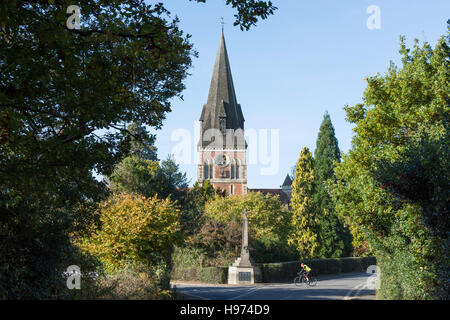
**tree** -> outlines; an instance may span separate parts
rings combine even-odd
[[[249,234],[249,244],[251,255],[256,262],[281,261],[285,259],[290,259],[293,255],[291,248],[287,246],[287,237],[290,231],[290,221],[291,217],[290,212],[285,209],[283,205],[279,200],[277,196],[265,195],[264,194],[251,192],[245,195],[233,195],[225,197],[217,196],[213,199],[207,202],[205,208],[205,224],[212,220],[216,224],[222,224],[224,228],[236,229],[240,232],[243,218],[242,213],[245,208],[248,212]]]
[[[314,197],[314,205],[319,214],[320,224],[320,229],[318,239],[319,245],[318,252],[318,256],[327,258],[334,257],[342,257],[350,254],[351,250],[351,236],[349,230],[339,219],[335,212],[335,204],[331,199],[327,189],[327,184],[335,179],[334,174],[334,170],[336,163],[340,162],[340,152],[332,123],[329,114],[325,113],[318,135],[314,157],[314,182],[315,186]]]
[[[333,197],[337,202],[337,210],[347,221],[363,231],[376,253],[378,266],[381,270],[381,286],[377,293],[380,298],[391,299],[449,299],[449,224],[448,219],[449,197],[449,148],[450,54],[449,39],[441,38],[433,49],[427,42],[420,46],[417,39],[413,50],[407,49],[403,36],[401,42],[402,68],[391,64],[386,74],[370,77],[364,95],[364,103],[351,107],[346,106],[347,119],[356,124],[352,148],[336,170],[337,180],[332,190]]]
[[[128,134],[125,135],[122,141],[120,141],[118,146],[119,154],[124,156],[124,157],[132,155],[142,159],[154,161],[158,161],[157,154],[157,149],[154,145],[155,140],[155,136],[148,133],[145,127],[141,124],[135,122],[127,127]]]
[[[273,6],[272,1],[250,0],[226,0],[226,4],[231,6],[237,9],[237,14],[235,14],[235,19],[234,26],[240,26],[240,30],[249,30],[251,27],[256,25],[258,18],[265,19],[269,16],[273,14],[277,7]],[[207,0],[189,0],[194,1],[205,3]]]
[[[149,271],[157,268],[162,274],[165,289],[170,287],[168,281],[171,268],[171,254],[174,246],[180,238],[179,232],[180,228],[178,208],[168,199],[162,200],[155,196],[148,198],[138,195],[117,194],[102,204],[99,209],[100,229],[96,224],[92,225],[92,231],[91,236],[79,239],[78,243],[80,247],[95,256],[99,257],[108,272],[112,273],[122,269],[129,264],[138,266],[142,265],[147,266]]]
[[[185,204],[183,207],[181,220],[182,218],[183,233],[188,237],[193,235],[199,232],[204,222],[204,212],[205,204],[216,195],[214,188],[209,180],[205,180],[201,187],[197,181],[189,191],[186,198]]]
[[[174,191],[172,192],[184,190],[188,187],[188,182],[186,177],[186,173],[180,171],[179,166],[174,160],[173,156],[169,155],[166,160],[161,161],[161,172],[167,184],[173,187]]]
[[[316,251],[319,245],[317,240],[318,236],[319,222],[313,201],[314,189],[314,181],[313,160],[312,155],[308,148],[303,148],[296,166],[294,178],[292,185],[292,191],[291,206],[293,211],[291,220],[292,230],[287,243],[294,245],[301,259],[306,259],[316,257]]]
[[[180,200],[185,192],[187,187],[186,174],[179,171],[179,167],[170,156],[160,164],[156,161],[152,161],[140,158],[136,156],[130,156],[121,161],[116,167],[110,178],[111,184],[111,190],[116,193],[132,193],[149,197],[157,195],[161,198],[166,198],[171,196],[173,200]]]
[[[93,172],[107,176],[111,174],[117,162],[125,157],[117,146],[129,133],[126,127],[134,122],[157,129],[161,127],[166,115],[171,109],[171,99],[181,96],[188,71],[196,54],[189,39],[179,28],[178,19],[171,16],[162,3],[148,4],[143,0],[110,1],[85,0],[77,1],[82,13],[81,29],[69,29],[66,24],[67,19],[66,10],[73,2],[66,0],[38,1],[3,1],[0,5],[0,202],[1,218],[0,229],[8,230],[2,237],[1,256],[0,279],[22,279],[9,282],[1,290],[9,298],[32,297],[48,298],[53,296],[60,279],[55,276],[64,270],[68,261],[76,261],[66,255],[76,250],[69,245],[69,234],[91,220],[96,203],[104,199],[107,192],[104,184],[94,179]],[[269,2],[232,0],[226,3],[237,9],[237,23],[247,30],[260,18],[264,19],[276,9]],[[26,244],[30,242],[40,245],[47,255],[42,255],[39,250],[30,251]],[[45,268],[35,262],[46,256],[54,258],[46,259]],[[54,238],[50,237],[47,230],[52,230]]]

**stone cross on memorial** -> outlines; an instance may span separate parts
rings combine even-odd
[[[252,261],[251,263],[248,245],[248,225],[247,212],[245,209],[243,212],[244,218],[243,217],[242,237],[242,242],[241,255],[240,266],[252,266]]]

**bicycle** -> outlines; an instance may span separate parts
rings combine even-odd
[[[295,278],[294,279],[294,283],[296,286],[300,286],[304,283],[308,285],[309,287],[313,287],[317,284],[317,280],[318,281],[316,276],[310,275],[308,277],[308,281],[306,278],[304,273],[302,272],[298,272],[298,276]]]

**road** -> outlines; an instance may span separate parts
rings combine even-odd
[[[175,285],[178,291],[193,299],[208,300],[330,300],[346,300],[358,298],[367,299],[375,299],[375,290],[367,288],[367,281],[370,274],[362,273],[354,273],[325,277],[319,277],[319,281],[315,287],[310,288],[305,285],[297,287],[293,283],[275,284],[235,285],[218,285],[178,282],[173,282],[172,285]]]

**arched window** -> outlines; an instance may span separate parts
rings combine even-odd
[[[236,166],[235,175],[236,179],[239,179],[240,177],[240,160],[237,160],[236,162]]]
[[[203,167],[203,180],[209,179],[209,166],[207,162],[205,160]]]
[[[230,188],[230,194],[234,194],[234,185],[231,185]]]
[[[234,158],[231,162],[230,171],[230,178],[233,179],[235,178],[235,161]]]
[[[209,165],[209,177],[210,179],[214,179],[214,166],[212,162],[212,160]]]

